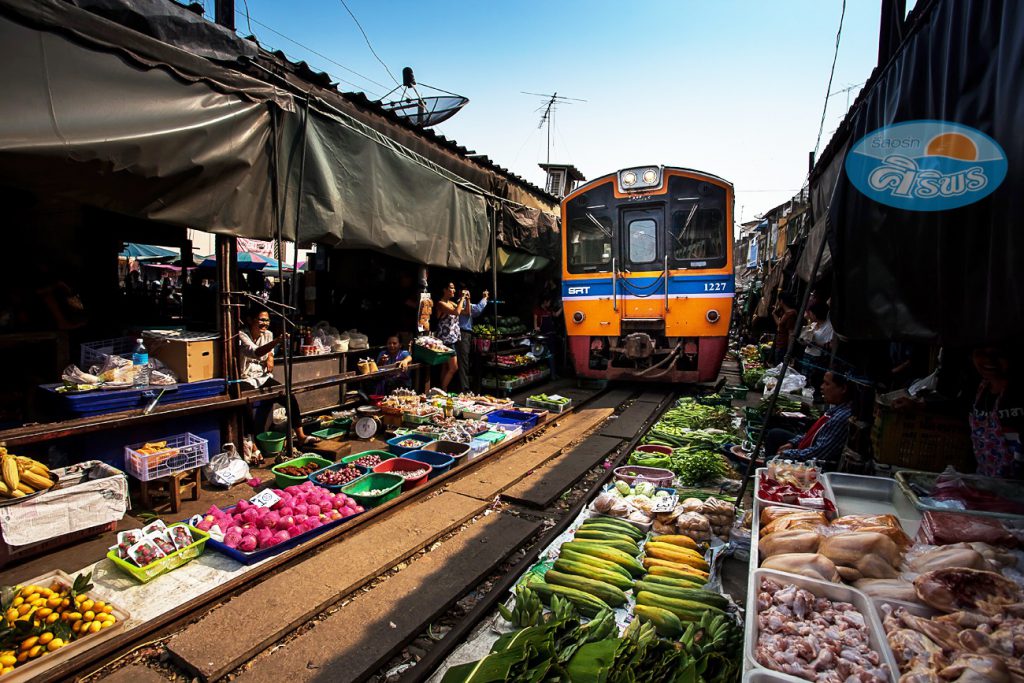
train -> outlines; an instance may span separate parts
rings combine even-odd
[[[732,237],[734,189],[731,183],[717,176],[692,169],[651,165],[623,169],[603,176],[576,188],[561,201],[562,233],[562,297],[569,350],[578,378],[703,384],[716,381],[726,352],[735,290]]]

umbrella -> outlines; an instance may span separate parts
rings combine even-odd
[[[241,270],[257,270],[276,271],[278,268],[278,261],[272,257],[262,255],[250,252],[238,252],[237,257],[238,265]],[[201,263],[201,267],[216,267],[216,255],[211,255]],[[291,270],[290,266],[285,265],[284,270]]]
[[[141,260],[148,259],[158,259],[178,257],[179,255],[178,251],[150,245],[133,243],[126,243],[124,250],[121,251],[119,255],[125,258],[133,258]]]

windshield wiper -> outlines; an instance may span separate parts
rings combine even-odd
[[[612,237],[611,230],[598,221],[589,211],[585,213],[586,217],[607,237]]]
[[[682,239],[687,233],[697,210],[701,204],[699,200],[695,202],[688,215],[685,223],[681,231],[674,238],[679,246],[683,247]]]

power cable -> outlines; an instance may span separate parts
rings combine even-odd
[[[836,63],[840,44],[846,5],[846,0],[842,0],[841,14],[835,42],[834,55],[827,87],[816,143],[814,150],[815,159],[817,157],[821,139],[825,122],[828,100],[830,96]]]
[[[386,64],[378,55],[371,44],[367,34],[354,14],[348,6],[345,0],[340,0],[341,3],[352,18],[362,34],[372,54],[385,69],[395,83],[401,85],[400,81],[394,76]]]
[[[269,26],[253,18],[251,21],[261,27],[313,54],[363,79],[368,82],[378,86],[386,91],[389,87],[380,83],[344,65],[308,46],[301,43]],[[339,78],[338,80],[358,88],[363,87],[356,84]],[[243,14],[240,10],[236,10],[236,14]]]
[[[252,28],[249,9],[248,7],[247,0],[243,0],[243,4],[245,8],[245,15],[250,36],[251,35],[255,35]]]

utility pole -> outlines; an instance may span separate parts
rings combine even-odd
[[[215,22],[219,25],[223,26],[235,32],[235,9],[234,0],[215,0]]]

